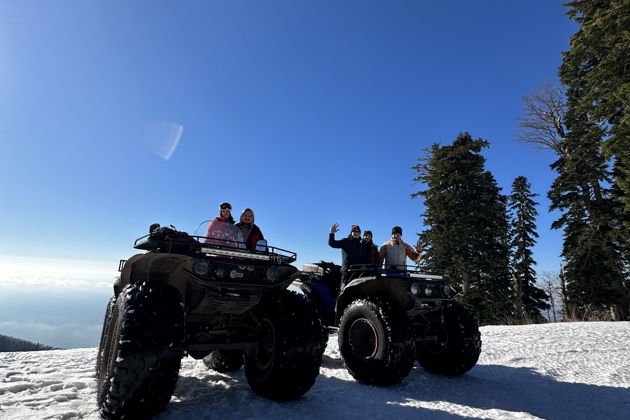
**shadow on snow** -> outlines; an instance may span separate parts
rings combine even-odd
[[[158,418],[162,420],[179,418],[202,419],[270,418],[295,419],[362,419],[371,418],[441,420],[449,420],[488,416],[475,410],[502,410],[515,413],[526,413],[550,420],[574,420],[600,418],[620,419],[630,406],[630,393],[627,388],[561,382],[524,367],[518,368],[495,365],[477,365],[468,374],[458,377],[446,377],[429,373],[416,365],[408,377],[400,384],[388,387],[364,386],[351,379],[345,380],[339,377],[348,377],[341,360],[324,356],[322,367],[333,372],[333,376],[320,375],[310,391],[297,401],[277,402],[259,397],[250,390],[243,369],[228,375],[209,371],[200,377],[180,377],[172,402]],[[448,413],[450,410],[465,414]]]

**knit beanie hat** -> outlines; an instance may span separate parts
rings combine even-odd
[[[402,228],[398,226],[394,226],[396,227],[392,228],[392,234],[393,234],[397,233],[402,235]]]
[[[252,209],[248,208],[245,208],[242,212],[240,217],[240,221],[242,224],[242,217],[244,213],[249,212],[251,213],[252,221],[251,223],[253,224],[255,219],[254,213]]]

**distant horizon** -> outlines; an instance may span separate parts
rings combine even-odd
[[[71,348],[94,347],[98,345],[105,307],[109,299],[113,294],[113,280],[117,273],[117,261],[113,263],[83,260],[70,260],[47,258],[21,257],[0,255],[0,291],[0,334],[64,349]]]
[[[113,291],[104,289],[97,289],[93,291],[67,292],[35,292],[16,290],[0,294],[0,334],[64,349],[75,348],[88,348],[97,347],[102,327],[103,318],[108,300],[113,295]]]
[[[41,347],[43,348],[33,349],[9,350],[4,350],[0,347],[0,352],[24,351],[34,351],[57,350],[63,350],[63,349],[48,345],[45,343],[35,342],[17,337],[7,335],[0,333],[0,339],[7,338],[13,339],[18,341],[25,346]]]

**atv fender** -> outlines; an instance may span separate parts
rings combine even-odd
[[[135,283],[140,284],[144,282],[158,282],[167,283],[176,288],[180,291],[181,296],[186,296],[186,290],[187,280],[181,269],[187,267],[191,268],[193,259],[185,255],[166,253],[147,253],[134,255],[126,262],[120,277],[120,289],[124,288],[128,284]]]

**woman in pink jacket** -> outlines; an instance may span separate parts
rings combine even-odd
[[[231,214],[232,207],[229,203],[225,202],[220,204],[219,211],[220,215],[209,223],[205,243],[210,244],[227,246],[241,248],[245,248],[245,246],[241,230],[234,226],[234,220]]]

